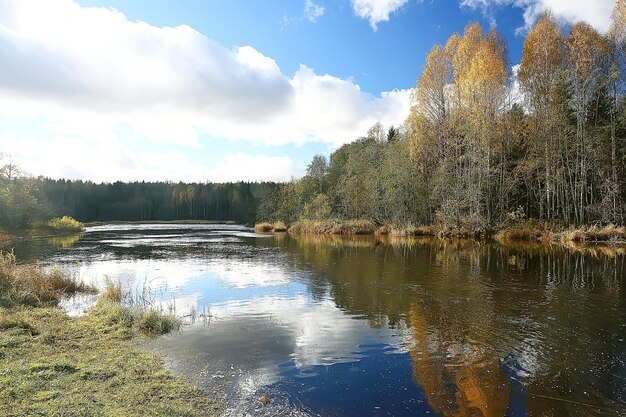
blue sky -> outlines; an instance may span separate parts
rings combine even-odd
[[[569,23],[584,18],[601,32],[607,30],[612,0],[585,1],[581,0],[340,0],[334,1],[312,0],[223,1],[211,0],[0,0],[0,59],[11,64],[0,67],[0,151],[33,174],[99,181],[131,180],[214,181],[243,180],[284,180],[301,175],[314,153],[329,154],[335,148],[364,134],[373,123],[401,125],[408,113],[410,91],[433,43],[444,43],[453,32],[462,32],[468,21],[478,21],[487,29],[495,26],[508,42],[511,66],[519,63],[524,34],[539,14],[549,7],[566,28]]]

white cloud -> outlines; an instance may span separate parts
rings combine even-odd
[[[376,31],[378,23],[383,21],[385,22],[389,21],[390,14],[396,11],[407,3],[408,3],[408,0],[352,0],[353,9],[356,15],[364,19],[368,19],[373,30]]]
[[[287,181],[293,176],[301,177],[304,173],[304,169],[295,165],[291,158],[283,156],[251,155],[240,153],[227,155],[216,168],[210,170],[207,177],[214,182],[231,182],[240,180],[247,181]]]
[[[32,155],[21,156],[43,166],[36,172],[54,176],[70,172],[95,180],[100,178],[139,179],[140,172],[146,171],[147,179],[163,178],[205,180],[212,171],[189,162],[183,147],[180,154],[131,153],[129,141],[145,141],[149,144],[166,143],[202,149],[204,136],[229,140],[241,140],[267,146],[320,142],[336,147],[363,134],[377,121],[387,124],[401,124],[409,113],[409,90],[397,90],[376,96],[365,92],[352,80],[317,73],[303,64],[293,76],[285,75],[274,60],[249,45],[228,49],[188,26],[156,27],[144,22],[131,22],[120,12],[107,8],[82,7],[71,0],[0,0],[0,117],[36,123],[45,120],[45,128],[53,140],[15,134],[14,141],[24,142],[10,147],[25,151],[30,146],[47,148],[47,160],[35,161]],[[289,164],[286,159],[271,160],[255,157],[254,161],[277,163],[277,168],[266,172],[268,176],[282,177]],[[61,154],[65,145],[76,145],[80,151],[70,151],[74,156],[83,155],[81,162]],[[181,164],[170,169],[154,166],[164,160]],[[107,146],[117,149],[125,162],[105,152]],[[98,148],[102,157],[90,160]],[[106,166],[105,162],[118,164]]]
[[[315,22],[320,17],[324,15],[325,11],[324,7],[317,4],[312,0],[306,0],[305,3],[304,14],[307,19],[311,22]]]
[[[525,29],[530,28],[541,14],[547,10],[551,10],[557,18],[571,24],[580,21],[585,21],[604,34],[609,29],[610,23],[610,15],[615,2],[614,0],[463,0],[459,3],[463,6],[482,10],[488,16],[493,16],[491,8],[495,6],[510,5],[523,9],[524,13]]]

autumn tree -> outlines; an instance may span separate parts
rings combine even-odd
[[[555,162],[555,157],[560,156],[556,138],[563,127],[556,121],[560,119],[557,114],[558,104],[554,102],[558,97],[556,91],[565,64],[566,52],[565,40],[557,23],[553,16],[548,13],[540,17],[533,28],[529,32],[524,43],[522,57],[518,77],[528,108],[532,111],[533,133],[533,140],[534,146],[531,150],[540,172],[537,173],[538,185],[542,190],[540,200],[539,216],[549,218],[554,214],[556,207],[560,206],[558,199],[559,194],[556,189],[557,177],[564,172]]]

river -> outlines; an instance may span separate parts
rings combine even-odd
[[[93,285],[103,286],[106,277],[132,290],[138,299],[152,301],[184,318],[186,324],[181,330],[144,344],[164,358],[167,365],[210,393],[223,392],[223,415],[346,416],[558,416],[626,415],[626,284],[624,251],[600,247],[581,250],[535,245],[509,246],[460,240],[355,238],[255,234],[251,229],[235,225],[119,224],[88,227],[82,235],[51,239],[43,238],[24,239],[14,244],[18,260],[60,266]],[[72,314],[80,314],[93,301],[87,297],[67,302],[64,307]],[[265,406],[258,400],[263,394],[272,401]]]

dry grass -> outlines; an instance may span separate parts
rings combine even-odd
[[[626,228],[622,226],[618,227],[614,225],[609,225],[604,227],[592,226],[587,228],[573,229],[567,230],[563,232],[555,234],[554,239],[563,242],[588,243],[594,243],[598,242],[605,243],[626,243]]]
[[[286,224],[284,222],[280,221],[273,223],[272,228],[273,232],[287,232],[288,229]]]
[[[268,233],[272,231],[273,227],[274,226],[270,223],[265,222],[261,223],[256,224],[254,228],[256,233]]]
[[[156,336],[166,334],[175,329],[181,328],[181,321],[175,315],[173,311],[164,312],[154,300],[145,286],[141,293],[133,294],[130,289],[124,291],[120,282],[114,282],[108,279],[105,282],[105,289],[100,293],[97,303],[89,314],[104,317],[106,321],[113,325],[136,330],[150,336]]]
[[[19,265],[13,253],[0,251],[0,306],[9,307],[15,305],[42,306],[52,306],[57,304],[62,297],[71,295],[81,292],[91,292],[95,290],[76,278],[54,267],[48,270],[35,265]]]
[[[0,243],[12,240],[14,237],[11,235],[1,230],[0,231]]]
[[[539,241],[544,240],[546,236],[550,237],[545,233],[535,228],[512,227],[510,228],[502,229],[495,235],[495,239],[499,241]]]
[[[116,282],[111,281],[110,279],[106,278],[105,281],[105,289],[100,293],[99,300],[101,302],[122,303],[122,286],[120,281]]]
[[[289,233],[300,234],[300,233],[317,234],[353,235],[357,235],[374,234],[376,228],[373,222],[366,220],[352,220],[342,221],[332,220],[320,221],[305,220],[297,222],[289,228]]]

